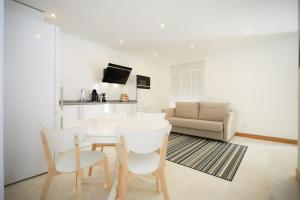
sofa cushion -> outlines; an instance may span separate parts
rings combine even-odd
[[[204,102],[200,102],[199,115],[199,119],[204,120],[216,121],[223,122],[224,119],[227,113],[231,111],[231,107],[229,103],[220,103]]]
[[[166,119],[174,126],[190,128],[204,130],[210,131],[221,132],[223,131],[223,122],[208,121],[196,119],[189,119],[185,118],[172,117]]]
[[[175,117],[188,118],[192,119],[196,119],[198,118],[199,104],[198,102],[176,102]]]

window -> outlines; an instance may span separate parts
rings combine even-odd
[[[199,61],[201,62],[196,62],[171,66],[171,78],[170,76],[171,84],[171,103],[173,106],[176,101],[200,101],[204,94],[204,61]]]

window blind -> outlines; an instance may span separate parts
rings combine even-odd
[[[197,62],[189,63],[172,66],[171,66],[170,70],[171,92],[170,90],[171,96],[171,104],[173,104],[177,101],[200,101],[204,94],[204,76],[205,70],[204,61],[199,61]]]

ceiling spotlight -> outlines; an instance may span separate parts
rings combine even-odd
[[[190,47],[193,48],[196,46],[194,44],[190,44]]]
[[[121,40],[119,41],[121,45],[125,43],[123,42],[125,41]]]
[[[155,51],[154,56],[155,57],[159,56],[158,55]]]
[[[42,38],[40,37],[42,36],[38,34],[37,33],[35,37],[38,39]]]
[[[165,24],[162,23],[161,25],[160,23],[160,27],[163,28],[165,27]]]
[[[53,18],[56,18],[56,16],[53,12],[50,16]]]

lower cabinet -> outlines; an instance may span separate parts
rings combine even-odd
[[[115,113],[122,113],[126,112],[128,115],[132,115],[133,108],[133,104],[115,104]]]
[[[131,115],[135,115],[136,113],[136,104],[102,104],[98,105],[65,105],[63,108],[63,127],[66,127],[71,126],[74,121],[81,119],[85,119],[96,118],[105,113],[117,113],[126,112],[129,116]]]

